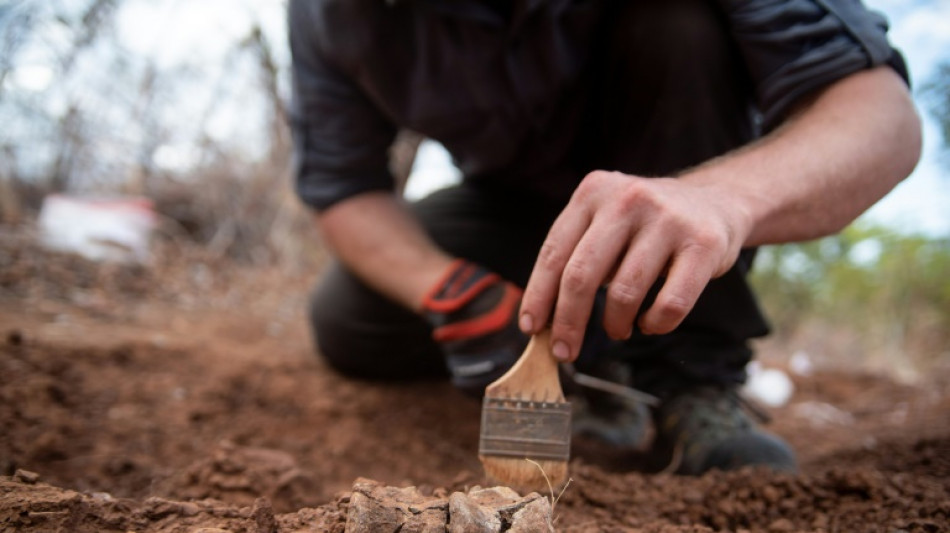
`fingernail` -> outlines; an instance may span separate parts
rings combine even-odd
[[[629,340],[632,336],[633,332],[633,328],[631,325],[631,327],[623,338],[622,340]]]
[[[570,356],[570,352],[567,344],[559,340],[554,343],[552,349],[553,356],[557,359],[563,361],[568,361]]]
[[[522,314],[519,320],[519,326],[522,332],[529,334],[533,332],[533,320],[529,314]]]

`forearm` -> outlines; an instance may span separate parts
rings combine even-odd
[[[634,323],[646,334],[665,334],[676,328],[692,308],[710,279],[723,275],[735,262],[742,247],[815,238],[838,231],[908,175],[918,159],[920,146],[919,121],[904,84],[894,72],[884,67],[850,76],[830,86],[804,105],[779,129],[760,141],[682,173],[677,179],[647,178],[597,170],[586,176],[549,232],[523,296],[520,324],[528,334],[551,322],[554,355],[567,361],[577,357],[597,290],[608,283],[603,323],[608,334],[620,340],[632,334]],[[640,307],[657,279],[663,279],[662,288],[645,311]]]
[[[437,248],[428,237],[399,198],[390,193],[374,192],[352,197],[331,207],[317,216],[318,225],[325,241],[339,260],[369,285],[394,300],[415,311],[420,309],[423,296],[449,265],[451,258]]]
[[[840,230],[888,192],[914,168],[920,152],[920,125],[906,86],[891,69],[883,67],[848,77],[820,93],[783,126],[759,142],[686,173],[683,178],[708,185],[735,199],[735,207],[744,219],[745,235],[740,237],[744,246],[804,240],[828,235]]]

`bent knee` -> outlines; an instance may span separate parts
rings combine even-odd
[[[314,347],[317,354],[336,370],[346,375],[372,379],[403,379],[445,374],[445,366],[440,352],[432,340],[429,326],[417,315],[398,306],[366,286],[342,268],[334,266],[323,278],[311,294],[309,309],[309,323]]]

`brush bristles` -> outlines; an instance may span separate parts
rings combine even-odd
[[[547,494],[553,489],[557,489],[567,481],[567,461],[546,460],[530,461],[524,459],[480,456],[486,474],[492,481],[506,485],[523,493],[532,491]]]

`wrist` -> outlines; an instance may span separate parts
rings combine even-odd
[[[514,324],[522,293],[520,289],[503,279],[497,274],[464,259],[455,259],[425,294],[421,305],[424,315],[434,328],[433,337],[440,342],[449,342],[492,335]]]
[[[737,250],[747,246],[756,226],[761,210],[768,205],[768,199],[762,197],[743,183],[730,178],[737,171],[710,166],[697,168],[695,172],[681,177],[700,188],[700,192],[705,202],[715,207],[720,215],[720,220],[724,225],[724,230],[728,235],[733,249]]]

